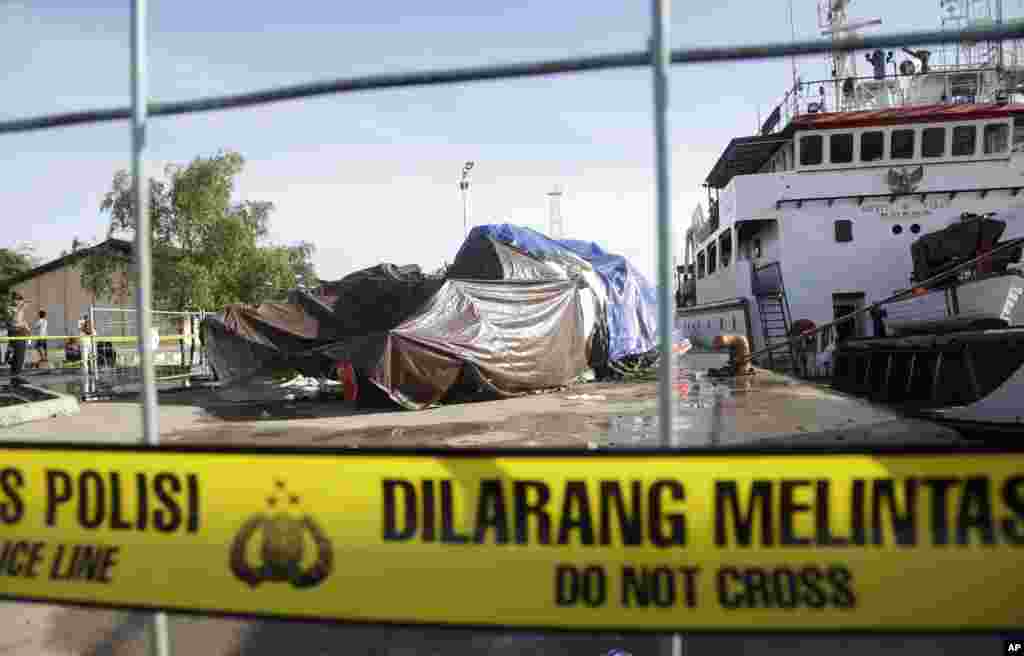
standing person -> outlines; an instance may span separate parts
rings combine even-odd
[[[39,357],[36,367],[39,368],[49,364],[48,357],[48,346],[47,342],[48,328],[47,312],[44,310],[39,310],[38,317],[33,326],[33,335],[40,339],[35,339],[35,348]]]
[[[25,316],[26,301],[19,293],[14,292],[9,310],[12,317],[8,333],[13,337],[31,337],[31,331]],[[27,340],[19,339],[12,342],[13,357],[11,367],[11,384],[16,385],[22,385],[28,382],[21,377],[27,349]]]
[[[8,341],[4,338],[8,338],[8,325],[4,322],[0,327],[0,367],[7,365],[8,347]]]
[[[192,333],[192,337],[190,362],[194,365],[198,364],[203,365],[202,353],[201,332],[201,324],[199,316],[193,315],[191,319]]]
[[[82,369],[82,399],[88,399],[93,393],[93,380],[90,374],[92,355],[93,355],[95,330],[87,314],[82,317],[79,323],[80,346]]]
[[[175,320],[178,340],[181,367],[188,368],[191,364],[188,358],[187,352],[191,342],[191,322],[188,314]]]

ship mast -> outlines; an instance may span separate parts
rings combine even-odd
[[[851,0],[819,0],[818,9],[818,21],[822,36],[831,36],[833,41],[858,38],[858,31],[867,27],[881,25],[882,21],[880,18],[850,21],[848,15],[848,8]],[[841,111],[856,104],[855,94],[843,94],[843,83],[848,79],[853,80],[858,77],[856,53],[852,51],[844,52],[833,51],[831,58],[836,109]],[[856,81],[851,81],[846,87],[855,89]]]

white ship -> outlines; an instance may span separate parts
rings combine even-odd
[[[972,256],[1024,235],[1024,49],[1021,41],[968,44],[935,50],[853,51],[829,57],[830,76],[808,82],[798,78],[755,135],[733,138],[705,180],[708,204],[695,210],[685,241],[678,293],[678,328],[685,336],[700,338],[726,333],[746,335],[755,351],[878,302],[921,282],[926,247],[912,245],[931,233],[950,228],[961,239],[970,234],[979,239]],[[1019,248],[1010,250],[1013,260],[986,261],[932,292],[887,307],[885,321],[872,321],[866,313],[820,333],[802,354],[789,348],[768,353],[764,365],[822,363],[821,351],[849,353],[849,345],[891,354],[894,348],[871,339],[908,337],[927,320],[942,320],[932,332],[986,328],[1007,331],[1021,360],[1002,379],[975,385],[965,397],[947,398],[933,391],[931,406],[967,406],[991,395],[1008,381],[1018,380],[1017,399],[998,417],[1024,426],[1024,341],[1024,300]],[[941,0],[943,26],[958,30],[1006,20],[989,12],[991,3],[979,0]],[[881,20],[849,20],[849,0],[821,0],[818,22],[823,34],[845,39]],[[978,364],[965,360],[958,371],[947,354],[945,375],[936,364],[927,384],[933,386]],[[891,384],[862,371],[856,384],[875,395]],[[915,357],[903,381],[916,380],[925,357]],[[825,374],[850,377],[848,358]],[[886,376],[902,371],[889,357]]]

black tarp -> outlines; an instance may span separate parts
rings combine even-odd
[[[960,262],[969,260],[994,246],[1005,230],[1007,224],[1003,221],[976,215],[967,215],[957,222],[943,229],[922,236],[911,244],[911,252],[914,269],[913,278],[917,281],[925,280]]]
[[[540,260],[492,238],[475,227],[458,252],[454,261],[447,273],[449,278],[483,280],[566,280],[572,276],[565,266]]]
[[[381,264],[351,274],[337,281],[323,284],[320,296],[297,294],[297,300],[312,313],[330,320],[321,321],[321,335],[323,339],[337,339],[387,330],[397,325],[413,314],[440,289],[444,281],[441,277],[424,275],[418,265],[397,266],[390,264]]]
[[[225,382],[247,377],[263,370],[289,366],[311,376],[319,375],[327,365],[309,353],[316,348],[348,338],[393,328],[417,311],[443,285],[443,278],[424,275],[416,264],[400,267],[389,264],[381,264],[349,275],[337,281],[326,283],[319,294],[297,291],[292,293],[289,303],[267,303],[256,305],[235,304],[228,306],[220,313],[208,317],[203,325],[203,336],[216,377]]]

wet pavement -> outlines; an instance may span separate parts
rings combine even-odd
[[[659,446],[656,385],[652,382],[636,383],[588,383],[551,393],[506,400],[450,405],[416,412],[360,410],[342,401],[317,402],[309,401],[248,403],[232,401],[237,392],[196,389],[160,393],[161,439],[181,444],[285,444],[338,447],[402,447],[638,448]],[[697,354],[684,357],[685,367],[679,369],[673,443],[676,447],[735,446],[768,440],[787,442],[796,434],[798,444],[815,445],[857,442],[927,441],[948,444],[963,442],[957,433],[926,422],[916,422],[857,399],[761,370],[755,376],[726,381],[708,379],[704,371],[723,362],[725,356]],[[0,439],[47,441],[57,434],[70,441],[138,442],[141,428],[140,411],[134,396],[117,400],[83,404],[80,415],[4,430]]]
[[[551,394],[516,399],[449,406],[417,412],[362,412],[344,404],[307,402],[253,404],[206,402],[194,428],[167,433],[166,439],[182,443],[273,443],[284,439],[291,443],[338,447],[409,447],[413,446],[551,448],[652,448],[661,446],[655,384],[649,383],[589,383]],[[903,440],[961,443],[958,433],[929,423],[911,420],[856,399],[761,369],[755,376],[732,379],[712,379],[705,376],[708,368],[722,365],[724,357],[717,354],[687,355],[678,371],[672,445],[676,447],[736,446],[799,435],[805,444]]]
[[[423,446],[612,449],[659,446],[655,383],[584,384],[553,393],[501,401],[474,403],[410,412],[362,412],[342,402],[235,403],[207,389],[160,394],[161,440],[177,444],[309,445],[354,448]],[[689,354],[679,374],[674,443],[682,447],[761,445],[773,444],[790,448],[857,443],[934,443],[955,447],[968,443],[953,431],[925,422],[911,421],[867,403],[767,372],[734,381],[709,380],[703,372],[724,362],[723,355]],[[224,656],[321,656],[331,654],[390,656],[421,654],[554,654],[602,656],[617,648],[637,656],[663,654],[666,642],[662,636],[481,631],[332,625],[172,616],[173,653]],[[144,615],[29,604],[0,604],[0,656],[112,656],[144,654]],[[987,654],[1003,647],[998,636],[749,636],[689,635],[684,638],[684,654],[756,654]],[[81,414],[0,430],[0,440],[134,442],[140,438],[141,418],[136,401],[83,403]]]

